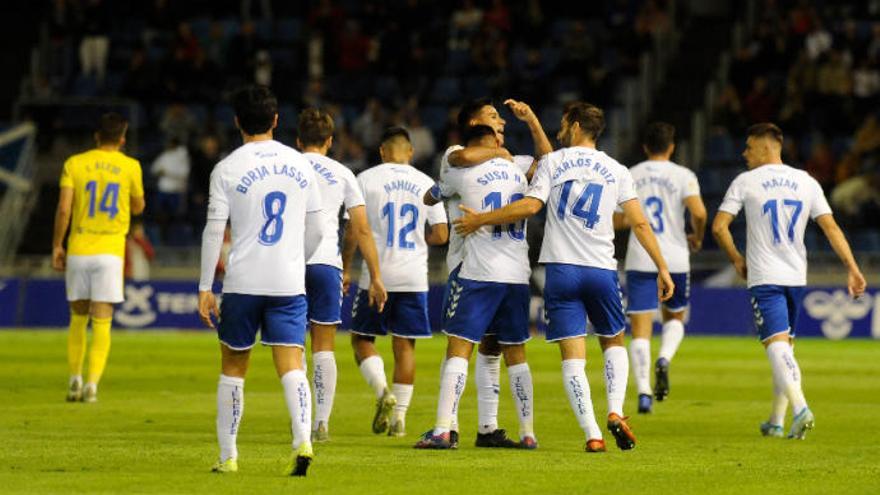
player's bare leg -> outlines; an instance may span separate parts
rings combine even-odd
[[[518,447],[526,449],[536,449],[538,445],[534,431],[534,396],[532,376],[526,360],[525,344],[516,345],[506,345],[502,346],[505,362],[508,369],[510,388],[515,404],[519,420],[519,440]]]
[[[392,393],[396,400],[389,423],[388,435],[398,437],[405,436],[405,417],[413,394],[415,373],[415,339],[392,336],[392,347],[394,355],[394,367]]]
[[[604,367],[604,375],[606,386],[606,394],[608,402],[608,419],[607,428],[614,435],[618,447],[622,450],[628,450],[635,447],[636,438],[626,422],[626,418],[623,413],[623,405],[625,397],[629,369],[629,363],[624,345],[624,332],[622,331],[611,337],[599,336],[599,342],[603,352],[605,362]]]
[[[629,314],[631,324],[632,336],[630,344],[630,357],[638,395],[638,412],[643,414],[650,413],[652,409],[652,390],[650,380],[651,346],[651,340],[653,327],[654,311],[633,313]]]
[[[89,317],[90,301],[86,300],[70,301],[70,310],[71,314],[68,337],[68,347],[69,383],[66,400],[70,402],[82,400],[83,384],[82,373],[86,350],[87,332]]]
[[[584,432],[586,440],[585,451],[590,452],[602,452],[606,450],[601,431],[597,423],[592,402],[590,387],[585,373],[586,355],[585,339],[582,337],[566,338],[559,341],[562,364],[562,379],[572,410],[575,415],[579,425]]]
[[[358,364],[362,375],[373,390],[377,398],[376,409],[372,424],[372,431],[377,434],[383,433],[388,429],[391,413],[396,402],[396,398],[388,387],[384,367],[384,362],[375,347],[375,337],[359,335],[352,332],[351,336],[355,359]]]
[[[334,401],[337,381],[337,366],[334,351],[337,325],[325,325],[312,322],[310,329],[313,377],[312,384],[314,392],[315,410],[312,426],[312,436],[313,441],[323,442],[329,440],[329,421]]]

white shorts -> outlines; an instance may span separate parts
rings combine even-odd
[[[123,302],[123,260],[119,256],[102,254],[103,255],[67,255],[66,282],[67,301],[88,300],[97,302],[118,303]]]

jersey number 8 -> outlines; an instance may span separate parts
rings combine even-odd
[[[273,191],[266,195],[263,202],[263,213],[266,221],[259,233],[259,241],[262,245],[271,246],[279,242],[283,234],[283,229],[284,225],[282,216],[286,206],[286,195],[279,191]]]

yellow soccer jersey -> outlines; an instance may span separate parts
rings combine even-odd
[[[68,241],[68,255],[82,255],[111,254],[124,258],[125,242],[130,222],[130,197],[143,197],[142,171],[139,162],[118,151],[93,150],[72,156],[65,162],[59,186],[72,188],[74,193],[71,229]]]

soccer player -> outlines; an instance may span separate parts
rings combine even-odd
[[[54,226],[52,264],[54,269],[65,272],[67,297],[71,313],[68,340],[68,360],[70,377],[67,395],[67,401],[96,402],[97,388],[108,358],[113,310],[113,304],[123,302],[123,272],[125,245],[131,217],[143,212],[145,205],[141,165],[120,151],[124,145],[128,122],[115,112],[102,115],[95,136],[97,148],[68,158],[64,165],[60,181],[60,192]],[[91,345],[87,381],[83,387],[82,372],[86,349],[86,331],[90,321],[93,334]],[[69,226],[70,234],[65,251],[64,240]]]
[[[414,446],[423,449],[453,449],[451,438],[452,421],[465,386],[469,360],[474,348],[490,328],[501,345],[509,373],[511,390],[520,422],[520,446],[529,449],[537,448],[533,422],[534,407],[532,379],[526,359],[525,342],[529,340],[529,311],[530,303],[528,246],[525,239],[525,222],[484,228],[465,239],[463,248],[464,256],[456,278],[451,281],[449,299],[445,316],[444,332],[448,335],[447,359],[442,374],[435,427]],[[529,183],[524,174],[509,160],[495,158],[475,167],[452,169],[445,174],[438,187],[441,198],[458,196],[460,204],[488,211],[523,197]],[[491,126],[477,125],[467,129],[464,140],[468,146],[500,147],[500,140]]]
[[[644,212],[657,239],[663,258],[667,261],[675,286],[675,293],[662,307],[663,330],[660,350],[655,366],[654,396],[661,402],[669,393],[669,365],[684,336],[684,320],[689,300],[689,252],[697,252],[701,247],[707,221],[707,212],[701,197],[696,175],[689,169],[670,161],[675,146],[674,141],[675,128],[667,123],[655,122],[648,125],[644,136],[643,149],[648,159],[629,169]],[[652,408],[652,392],[649,378],[651,351],[650,346],[654,315],[658,308],[656,267],[648,254],[634,236],[630,236],[625,261],[628,297],[627,312],[630,318],[632,330],[630,356],[638,393],[638,413],[650,413]],[[685,232],[685,209],[690,213],[691,235]],[[623,217],[616,212],[615,217]]]
[[[370,277],[368,270],[362,268],[358,294],[353,308],[352,341],[356,359],[363,377],[376,394],[377,402],[372,429],[377,435],[387,431],[389,436],[405,436],[405,416],[412,397],[415,372],[414,352],[415,339],[431,337],[427,300],[428,290],[427,261],[428,245],[443,245],[448,239],[447,216],[441,204],[430,207],[423,204],[422,196],[434,184],[430,178],[410,165],[413,151],[408,132],[404,128],[393,127],[386,130],[381,138],[380,155],[383,163],[360,173],[357,178],[365,198],[367,215],[379,254],[379,263],[389,297],[381,314],[370,305],[368,294],[364,287],[369,287]],[[375,337],[392,334],[394,358],[393,389],[388,389],[383,360],[375,348]],[[345,266],[349,266],[355,251],[353,235],[347,233],[343,253]]]
[[[536,165],[535,159],[527,155],[512,156],[503,146],[505,121],[489,99],[477,99],[464,103],[456,120],[460,131],[463,135],[470,126],[485,125],[495,130],[501,146],[467,146],[454,145],[448,148],[441,161],[440,179],[453,167],[465,167],[478,165],[493,158],[512,160],[530,180]],[[518,448],[521,444],[508,438],[505,430],[498,428],[498,392],[500,388],[500,371],[501,347],[491,328],[482,339],[478,348],[475,367],[475,380],[477,388],[478,416],[478,430],[475,446],[482,447]],[[530,130],[538,156],[548,153],[552,148],[537,117],[525,103],[510,99],[504,102],[513,110],[515,116],[526,123]],[[452,230],[446,257],[449,277],[444,296],[443,315],[447,313],[446,303],[449,299],[449,290],[455,284],[464,254],[462,237]],[[458,208],[459,200],[457,196],[452,198],[446,198],[449,218],[454,219],[462,214]],[[454,449],[458,444],[457,418],[454,414],[450,434],[451,443]],[[426,204],[433,204],[440,201],[426,194]]]
[[[271,347],[276,371],[281,381],[291,420],[293,450],[287,473],[296,476],[304,476],[313,457],[310,435],[311,419],[311,394],[304,368],[304,350],[307,315],[305,288],[305,265],[321,243],[327,219],[323,212],[319,185],[308,160],[297,151],[272,139],[278,120],[276,98],[267,87],[252,85],[236,91],[232,98],[236,124],[244,143],[214,167],[210,180],[208,214],[202,242],[201,277],[199,284],[199,311],[202,322],[214,329],[211,316],[219,317],[219,334],[222,369],[217,390],[217,429],[220,457],[212,470],[221,474],[238,470],[236,438],[243,412],[243,390],[250,354],[259,330],[262,343]],[[222,307],[218,309],[212,287],[227,220],[231,222],[231,248],[223,286]]]
[[[548,212],[540,259],[547,273],[544,302],[549,322],[547,341],[559,343],[562,356],[563,381],[573,410],[587,438],[585,450],[589,452],[605,451],[605,444],[593,413],[589,387],[584,370],[586,354],[585,341],[587,316],[598,336],[603,351],[608,413],[607,427],[621,450],[633,449],[636,439],[624,417],[623,408],[629,364],[623,338],[625,321],[617,276],[613,242],[614,232],[612,219],[615,208],[619,205],[634,233],[657,267],[659,300],[665,301],[673,294],[674,284],[650,227],[642,212],[629,171],[608,155],[596,149],[596,142],[604,128],[604,114],[601,109],[585,102],[574,102],[566,106],[557,138],[564,147],[542,158],[525,198],[490,212],[477,213],[464,207],[466,214],[455,222],[458,232],[466,236],[484,225],[506,225],[536,214],[546,203]]]
[[[312,426],[312,441],[322,442],[329,440],[329,420],[334,400],[337,378],[337,367],[334,352],[336,327],[341,321],[341,309],[343,293],[343,268],[339,239],[339,211],[343,206],[350,219],[346,228],[352,229],[370,274],[369,303],[381,311],[387,296],[381,277],[375,243],[367,220],[364,199],[354,174],[344,165],[326,156],[333,142],[334,123],[330,114],[315,108],[307,108],[299,114],[297,145],[313,167],[323,200],[323,209],[327,217],[323,239],[318,248],[306,264],[306,289],[310,327],[315,411]]]
[[[783,437],[785,415],[789,402],[792,407],[792,422],[788,437],[802,439],[815,424],[814,416],[809,408],[801,386],[801,371],[793,353],[797,316],[802,300],[807,273],[806,251],[803,240],[808,217],[816,221],[847,270],[847,284],[850,295],[856,299],[865,292],[866,282],[853,256],[849,245],[837,224],[819,183],[805,172],[783,164],[781,155],[783,136],[781,129],[772,123],[761,123],[750,126],[743,156],[749,169],[738,176],[730,186],[712,224],[713,235],[741,277],[746,279],[760,339],[764,346],[771,366],[774,388],[774,398],[770,418],[759,427],[764,436]],[[735,245],[728,226],[744,207],[747,227],[747,253],[745,259]]]

